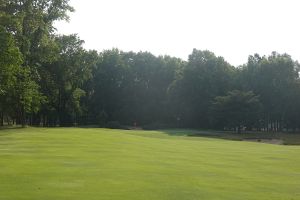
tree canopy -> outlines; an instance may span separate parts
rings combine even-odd
[[[222,57],[216,56],[213,52],[194,49],[189,56],[187,62],[179,58],[164,55],[156,56],[148,52],[127,52],[117,49],[105,50],[101,52],[84,50],[83,46],[84,42],[76,34],[68,35],[57,35],[53,23],[58,20],[68,20],[68,12],[75,11],[69,4],[69,0],[0,0],[0,118],[1,123],[44,126],[68,126],[96,124],[100,126],[108,126],[108,124],[132,126],[141,126],[151,128],[178,127],[228,129],[234,130],[242,127],[251,130],[272,131],[295,130],[300,128],[300,96],[299,63],[291,58],[288,54],[281,54],[273,52],[268,56],[263,56],[256,54],[249,56],[248,62],[241,66],[232,66]]]

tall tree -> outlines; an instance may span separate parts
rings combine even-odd
[[[215,113],[216,125],[220,127],[235,128],[240,134],[242,126],[243,127],[251,128],[259,123],[259,117],[261,110],[261,105],[259,99],[259,97],[255,95],[252,91],[245,92],[237,90],[229,91],[228,94],[224,96],[216,96],[213,105],[213,109]]]
[[[35,112],[39,109],[42,98],[38,91],[39,87],[31,78],[29,69],[22,66],[21,65],[23,62],[21,54],[17,47],[15,45],[13,38],[10,33],[7,33],[5,29],[0,27],[0,40],[1,44],[0,51],[0,83],[0,89],[1,124],[3,124],[3,117],[5,111],[12,113],[14,113],[20,123],[24,126],[27,112]]]
[[[73,11],[73,8],[69,4],[69,0],[8,0],[6,1],[0,0],[0,26],[4,28],[6,32],[10,34],[19,50],[22,58],[22,66],[18,71],[16,77],[18,79],[15,90],[11,92],[18,96],[13,100],[19,100],[15,104],[15,110],[18,110],[18,116],[22,118],[22,123],[25,123],[25,116],[26,112],[31,112],[36,111],[37,107],[29,109],[34,104],[39,105],[40,100],[43,99],[42,95],[39,90],[40,87],[36,85],[40,80],[40,67],[46,63],[50,63],[55,60],[54,51],[55,47],[56,47],[53,35],[55,30],[53,24],[57,20],[68,20],[67,11]]]
[[[247,65],[243,66],[240,77],[242,85],[245,90],[252,90],[256,94],[258,94],[263,105],[264,111],[264,128],[269,130],[278,131],[282,129],[285,125],[285,118],[289,104],[293,95],[295,91],[294,89],[296,84],[299,77],[299,64],[291,59],[290,55],[284,54],[280,54],[273,52],[270,56],[266,57],[266,56],[261,57],[257,54],[249,57]]]
[[[5,114],[8,114],[8,112],[12,112],[11,107],[10,100],[12,97],[11,92],[14,88],[17,82],[17,74],[22,63],[22,59],[21,54],[16,46],[14,41],[12,35],[5,30],[1,25],[0,27],[0,82],[0,124],[3,125],[4,117]]]
[[[94,92],[91,101],[91,106],[92,114],[97,120],[100,124],[104,124],[108,121],[120,121],[120,113],[122,110],[122,102],[126,95],[124,91],[125,86],[128,79],[128,65],[125,61],[123,52],[122,52],[117,49],[113,49],[102,52],[99,56],[98,62],[94,72],[93,71],[94,76],[92,84]]]
[[[87,93],[83,90],[83,86],[86,81],[91,78],[92,67],[95,65],[97,58],[97,53],[93,51],[88,52],[82,48],[83,41],[78,38],[77,35],[64,36],[56,37],[56,42],[58,46],[58,56],[57,60],[43,67],[41,72],[43,79],[41,80],[42,92],[48,97],[48,103],[43,108],[42,113],[47,114],[47,118],[52,120],[47,122],[54,125],[58,122],[61,125],[71,125],[76,122],[76,120],[82,112],[80,101],[81,99]]]
[[[180,79],[176,80],[174,87],[176,96],[174,98],[178,99],[178,106],[180,106],[178,117],[186,126],[201,127],[209,126],[210,122],[209,117],[210,112],[209,108],[215,96],[223,95],[230,90],[233,84],[232,82],[235,69],[230,65],[221,57],[216,57],[212,52],[206,51],[201,51],[194,49],[190,56],[187,64],[183,71]]]

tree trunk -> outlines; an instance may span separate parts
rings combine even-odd
[[[24,107],[22,107],[21,116],[21,120],[20,118],[22,127],[25,127],[26,125],[26,118],[25,111]]]
[[[238,134],[241,134],[241,126],[238,126],[237,130]]]
[[[6,115],[6,120],[8,125],[11,125],[11,121],[9,117],[7,116]]]
[[[0,126],[3,126],[4,124],[4,117],[3,110],[0,115]]]

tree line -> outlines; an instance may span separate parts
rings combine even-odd
[[[96,124],[102,127],[140,126],[147,128],[188,127],[192,128],[235,129],[239,131],[243,128],[250,130],[267,131],[281,131],[296,130],[300,128],[300,94],[299,63],[291,58],[288,54],[280,54],[273,51],[270,56],[250,55],[246,64],[235,67],[231,65],[222,58],[209,51],[193,50],[187,61],[169,56],[155,56],[149,52],[126,52],[116,49],[106,50],[101,52],[85,50],[82,46],[84,42],[75,34],[71,35],[57,35],[53,23],[58,20],[68,20],[68,12],[74,11],[67,0],[0,0],[0,125],[9,124],[15,124],[43,126],[67,126]]]

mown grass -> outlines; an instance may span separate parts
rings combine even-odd
[[[278,200],[295,200],[300,199],[300,146],[277,145],[249,142],[233,141],[202,137],[185,137],[183,132],[161,131],[147,131],[71,128],[28,128],[24,129],[12,129],[0,130],[0,200],[94,200],[105,199],[109,200],[160,199],[181,200],[185,199],[240,200]]]

